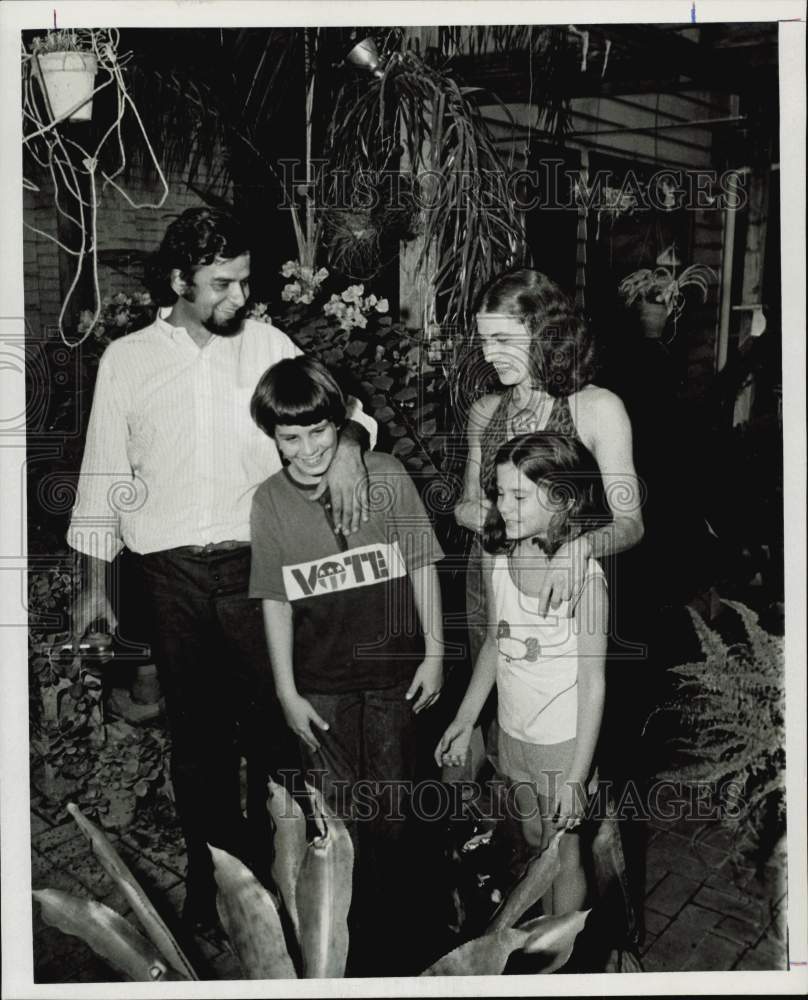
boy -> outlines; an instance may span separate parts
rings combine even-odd
[[[365,456],[369,480],[369,518],[349,537],[335,530],[326,493],[319,505],[306,499],[329,470],[346,417],[344,396],[325,366],[303,355],[278,362],[261,377],[252,398],[251,411],[256,424],[274,440],[285,466],[259,486],[252,501],[251,526],[252,550],[250,596],[262,599],[267,641],[277,693],[287,724],[301,741],[305,769],[315,774],[331,807],[348,820],[362,874],[354,885],[369,888],[388,909],[401,904],[401,885],[392,886],[393,875],[403,873],[400,845],[403,822],[401,791],[412,781],[415,759],[415,715],[435,702],[442,685],[442,627],[439,585],[434,563],[443,556],[415,487],[396,457],[369,451]],[[351,817],[352,792],[361,781],[363,816],[370,807],[371,818],[361,822],[362,837]],[[375,922],[385,919],[386,911],[376,911]]]

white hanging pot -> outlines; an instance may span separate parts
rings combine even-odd
[[[54,121],[67,117],[71,121],[90,121],[92,112],[92,97],[95,76],[97,72],[97,59],[93,53],[76,51],[58,51],[39,54],[35,63],[39,66],[40,81],[46,91]]]

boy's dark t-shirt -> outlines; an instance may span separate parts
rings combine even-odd
[[[293,612],[295,682],[300,692],[331,693],[389,687],[410,678],[424,656],[423,636],[407,571],[441,559],[443,554],[415,486],[399,460],[384,453],[369,452],[364,456],[369,477],[370,519],[348,538],[334,533],[327,507],[305,495],[316,488],[298,484],[285,468],[261,484],[254,495],[251,516],[252,561],[249,596],[290,602]]]

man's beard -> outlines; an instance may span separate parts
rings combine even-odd
[[[221,321],[217,321],[213,315],[201,323],[211,333],[221,336],[227,336],[236,334],[240,331],[247,312],[247,306],[245,305],[236,311],[233,316],[228,319]]]

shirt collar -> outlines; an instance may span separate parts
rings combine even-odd
[[[156,321],[160,329],[176,343],[189,344],[197,351],[208,350],[222,350],[214,345],[235,341],[238,335],[228,336],[222,336],[212,335],[211,340],[202,348],[197,345],[184,326],[176,326],[168,322],[167,318],[171,312],[172,306],[158,308]]]
[[[190,339],[184,326],[175,326],[167,321],[167,317],[171,314],[172,306],[158,307],[156,322],[160,330],[167,335],[171,337],[172,340],[176,341],[182,337]]]

